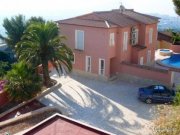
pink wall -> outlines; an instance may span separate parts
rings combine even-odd
[[[74,25],[60,24],[60,28],[61,34],[67,37],[67,39],[66,44],[72,49],[75,54],[75,64],[73,64],[73,68],[76,69],[80,70],[85,71],[85,57],[87,56],[91,56],[91,62],[92,60],[91,67],[91,73],[98,74],[99,70],[99,58],[104,59],[105,59],[105,76],[109,77],[110,75],[110,64],[109,57],[113,57],[113,54],[114,50],[112,46],[112,50],[109,51],[109,29],[101,28],[89,27]],[[84,40],[85,42],[84,47],[84,51],[80,51],[75,49],[75,30],[83,30],[84,32]]]
[[[130,45],[131,30],[131,26],[123,28],[120,28],[122,27],[107,29],[109,28],[102,28],[90,27],[75,25],[64,24],[60,24],[60,30],[61,34],[66,36],[67,38],[66,44],[72,49],[75,54],[75,64],[73,64],[73,68],[78,70],[85,71],[85,57],[87,56],[91,56],[91,73],[98,74],[99,66],[99,58],[104,59],[105,59],[105,77],[109,77],[111,73],[114,73],[117,65],[122,62],[125,61],[125,62],[134,63],[138,64],[139,62],[140,57],[144,56],[144,63],[146,63],[147,57],[147,51],[151,49],[151,59],[153,62],[154,58],[154,55],[157,42],[157,24],[153,24],[149,25],[140,24],[136,26],[139,30],[139,37],[138,41],[139,41],[138,45],[144,45],[148,48],[137,52],[139,53],[133,53],[132,45]],[[84,51],[75,50],[75,30],[83,30],[85,38],[84,37],[85,45]],[[128,32],[128,49],[127,51],[123,51],[123,36],[124,32]],[[109,46],[109,41],[110,33],[115,33],[115,46]],[[149,29],[153,27],[153,43],[149,45]]]
[[[2,106],[8,103],[9,102],[8,98],[8,94],[4,91],[1,91],[0,94],[0,106]]]
[[[127,64],[128,65],[124,64],[121,64],[117,70],[121,73],[123,73],[136,76],[141,77],[146,79],[150,79],[154,80],[170,85],[171,81],[171,71],[167,71],[167,72],[163,70],[162,71],[158,70],[156,72],[155,68],[154,70],[152,69],[148,69],[136,66],[129,64],[131,65]]]
[[[173,52],[178,53],[180,53],[180,45],[173,45],[171,44],[170,48]]]

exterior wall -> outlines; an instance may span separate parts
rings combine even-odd
[[[112,31],[104,28],[102,28],[89,27],[74,25],[60,24],[60,26],[61,34],[67,37],[67,39],[66,43],[73,51],[75,55],[75,64],[73,64],[73,69],[77,69],[83,71],[85,71],[85,62],[86,56],[91,56],[91,73],[96,74],[100,73],[99,72],[99,58],[104,59],[105,59],[105,76],[109,77],[110,75],[110,64],[109,57],[111,57],[115,56],[113,46],[110,51],[109,48],[109,33]],[[83,30],[84,32],[84,49],[83,51],[77,50],[75,48],[75,30]],[[112,30],[113,32],[115,31],[113,30]]]
[[[8,95],[5,91],[1,91],[0,94],[0,106],[2,106],[9,102]]]
[[[132,75],[144,78],[145,79],[149,79],[158,81],[164,84],[170,85],[171,83],[171,71],[159,70],[158,68],[158,70],[154,68],[148,68],[140,66],[129,64],[118,64],[120,65],[116,67],[116,73],[118,70],[118,73],[122,73],[130,75]]]
[[[170,48],[172,44],[173,43],[171,43],[161,40],[162,41],[158,41],[158,45],[157,49],[170,49]]]
[[[178,53],[180,53],[180,45],[175,45],[171,44],[170,48],[173,52]]]
[[[104,28],[99,28],[82,26],[76,25],[60,24],[60,26],[61,34],[67,37],[67,39],[66,43],[73,51],[75,55],[75,64],[73,64],[73,69],[78,70],[85,71],[85,60],[86,56],[91,56],[91,73],[94,74],[98,74],[99,72],[99,58],[104,59],[105,59],[105,75],[106,77],[110,77],[110,75],[115,73],[119,71],[120,70],[115,70],[118,64],[118,63],[125,62],[139,64],[139,61],[140,57],[144,57],[144,64],[146,64],[147,60],[147,51],[151,49],[151,61],[154,62],[155,51],[157,44],[157,24],[153,24],[149,25],[141,24],[134,26],[139,29],[138,40],[138,45],[145,46],[148,48],[141,50],[134,53],[133,52],[132,46],[130,42],[131,36],[131,26],[123,28],[121,28],[121,27],[108,29]],[[84,47],[84,51],[80,51],[75,49],[75,30],[83,30],[84,32],[84,40],[85,42]],[[123,37],[124,32],[128,32],[128,47],[127,51],[123,51]],[[110,33],[114,33],[115,35],[115,45],[110,47],[109,43]],[[153,27],[153,40],[152,44],[149,44],[149,29]]]

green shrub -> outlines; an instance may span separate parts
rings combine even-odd
[[[179,106],[180,104],[180,93],[179,90],[176,94],[174,101],[174,105]]]
[[[41,89],[40,78],[35,72],[35,70],[29,67],[24,63],[26,62],[18,62],[12,66],[12,70],[8,72],[7,73],[6,78],[8,81],[8,83],[5,88],[8,93],[11,100],[18,101],[24,101],[30,99],[36,95]]]

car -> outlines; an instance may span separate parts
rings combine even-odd
[[[142,101],[148,103],[146,104],[157,103],[172,103],[174,99],[175,95],[175,90],[167,88],[166,86],[162,85],[151,85],[151,86],[140,88],[139,89],[138,94],[138,98]]]

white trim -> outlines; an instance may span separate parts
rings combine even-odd
[[[128,49],[128,32],[124,32],[123,35],[123,51],[127,51]]]
[[[135,44],[138,44],[138,42],[139,36],[138,38],[139,34],[139,30],[137,28],[135,31]]]
[[[84,31],[82,30],[75,30],[75,49],[82,50],[84,50]],[[83,34],[83,40],[82,38],[83,42],[83,48],[82,49],[78,48],[77,41],[77,34],[78,32],[82,32]]]
[[[153,40],[153,28],[150,28],[149,31],[149,44],[152,44]]]
[[[91,72],[91,68],[92,64],[91,63],[92,63],[91,56],[86,56],[85,63],[85,70],[86,72]],[[90,64],[91,65],[87,65],[89,64],[88,61],[90,57]],[[88,71],[88,66],[90,66],[90,70]]]
[[[105,59],[103,59],[99,58],[99,75],[105,75]],[[101,61],[104,61],[104,69],[101,69]],[[103,70],[103,74],[101,74],[101,70]]]
[[[110,33],[109,36],[109,46],[114,46],[115,44],[115,33]]]
[[[151,60],[151,50],[148,50],[147,53],[147,64],[150,64]]]
[[[140,57],[139,64],[142,65],[144,64],[144,57]]]

